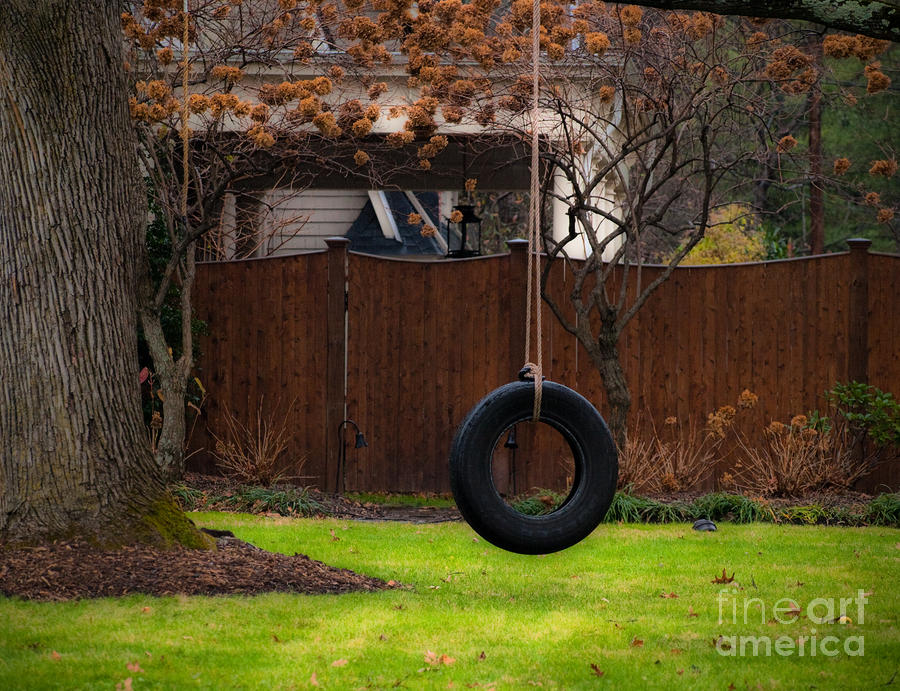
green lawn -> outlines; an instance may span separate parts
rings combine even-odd
[[[232,529],[240,537],[269,550],[305,553],[329,563],[407,584],[409,589],[345,596],[140,597],[56,604],[23,602],[0,598],[0,688],[112,688],[130,678],[133,688],[442,688],[730,688],[855,688],[900,683],[900,589],[900,530],[885,528],[842,528],[721,524],[718,533],[698,534],[685,525],[603,525],[587,540],[564,553],[530,558],[503,552],[478,539],[465,524],[419,525],[304,519],[281,519],[217,513],[193,515],[200,525]],[[810,617],[837,618],[840,598],[857,598],[859,591],[868,593],[861,622],[856,599],[845,603],[852,623],[815,623]],[[721,634],[721,649],[734,641],[739,656],[724,656],[712,643]],[[724,586],[710,582],[725,569],[736,581]],[[763,654],[767,639],[788,655]],[[802,657],[796,640],[805,636]]]

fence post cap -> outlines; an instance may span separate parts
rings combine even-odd
[[[869,238],[850,238],[845,241],[851,251],[867,251],[873,242]]]
[[[512,251],[520,251],[526,249],[528,245],[528,241],[520,238],[508,240],[506,242],[508,248]]]
[[[328,248],[340,249],[345,247],[349,245],[351,241],[347,237],[337,236],[335,237],[330,237],[325,239],[325,242]]]

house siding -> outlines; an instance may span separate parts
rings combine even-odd
[[[267,203],[271,205],[264,222],[268,229],[277,229],[270,241],[271,254],[275,256],[291,254],[301,251],[325,249],[325,238],[344,235],[359,215],[368,198],[366,190],[342,190],[324,189],[306,190],[299,192],[275,188],[267,193]]]

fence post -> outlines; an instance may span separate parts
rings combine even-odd
[[[868,384],[868,318],[869,314],[868,293],[868,254],[871,240],[863,238],[853,238],[846,241],[850,251],[850,274],[848,324],[848,350],[847,373],[849,380]]]
[[[349,239],[342,237],[335,237],[324,240],[328,248],[327,289],[327,313],[326,326],[327,334],[325,412],[325,448],[326,452],[325,475],[323,486],[326,493],[339,491],[338,477],[341,441],[339,437],[341,423],[346,418],[346,381],[347,325],[346,319]]]
[[[523,239],[513,239],[506,242],[509,252],[509,282],[507,291],[508,299],[507,313],[508,317],[509,353],[512,368],[511,375],[514,376],[525,362],[525,318],[527,283],[528,241]]]

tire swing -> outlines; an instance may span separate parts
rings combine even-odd
[[[469,412],[455,435],[450,454],[451,488],[461,514],[477,533],[497,547],[522,554],[545,554],[568,548],[588,536],[605,516],[614,496],[617,478],[617,454],[606,423],[591,403],[572,389],[551,381],[542,382],[542,403],[538,420],[556,429],[568,443],[573,455],[575,468],[571,490],[563,505],[551,513],[538,516],[525,515],[508,505],[495,486],[491,469],[493,451],[504,432],[517,423],[532,420],[535,385],[529,381],[519,381],[507,384],[489,393]]]
[[[605,420],[589,401],[573,390],[558,383],[543,380],[541,362],[540,264],[538,255],[539,189],[538,82],[540,19],[539,0],[534,0],[532,57],[533,61],[531,191],[526,308],[526,365],[519,373],[519,380],[505,385],[489,393],[468,413],[455,434],[450,453],[450,482],[456,503],[463,517],[477,533],[497,547],[522,554],[545,554],[568,548],[588,536],[603,519],[614,497],[618,471],[617,452]],[[502,435],[515,424],[529,420],[548,424],[561,434],[571,449],[575,467],[570,493],[561,506],[549,514],[532,516],[521,513],[507,504],[495,485],[492,472],[493,452]],[[536,364],[531,362],[531,316],[533,302],[536,324]]]

